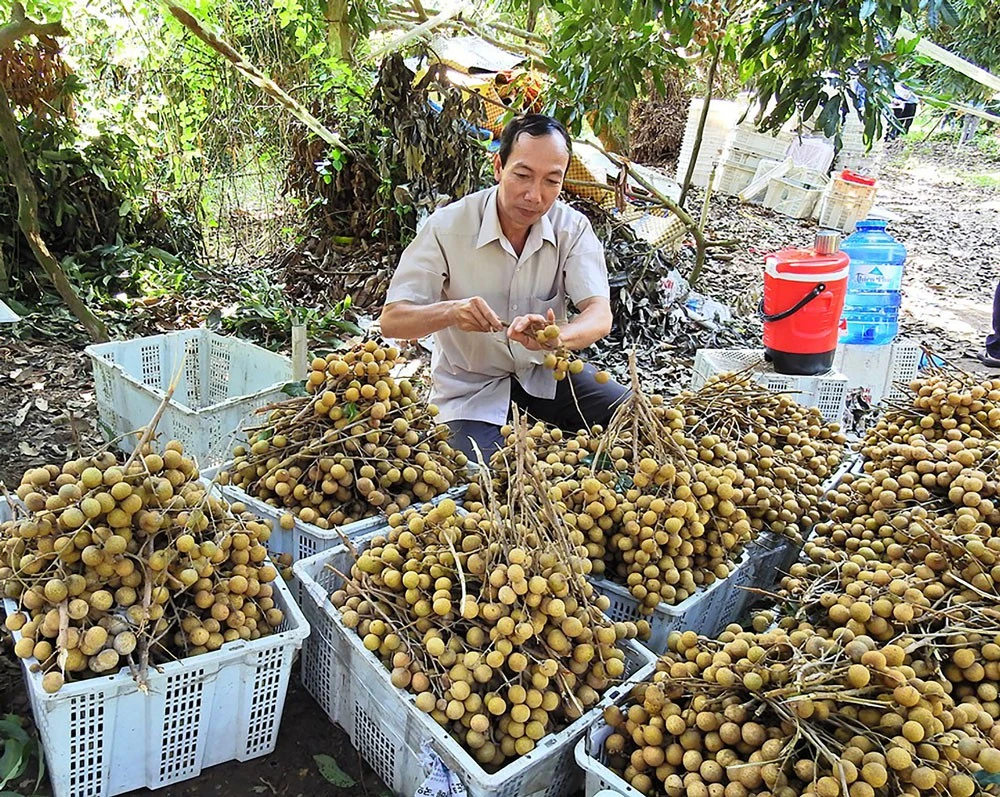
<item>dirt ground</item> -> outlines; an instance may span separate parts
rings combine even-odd
[[[978,365],[971,359],[991,327],[991,301],[1000,271],[1000,146],[991,154],[975,149],[958,151],[953,144],[936,142],[922,146],[903,141],[893,143],[883,167],[877,204],[898,216],[889,229],[906,245],[909,255],[904,286],[903,335],[974,369]],[[86,453],[101,445],[94,421],[96,402],[90,366],[80,345],[28,342],[5,339],[0,335],[0,483],[13,490],[26,468]],[[299,684],[296,673],[292,680],[276,752],[249,764],[229,763],[208,770],[195,780],[153,792],[134,792],[169,797],[268,795],[339,795],[347,791],[380,797],[385,788],[352,748],[343,732],[331,724]],[[782,246],[809,244],[816,228],[812,222],[798,222],[721,196],[713,201],[710,223],[716,238],[741,237],[743,244],[731,261],[710,263],[704,284],[714,287],[717,298],[742,306],[760,288],[762,256]],[[10,710],[27,713],[20,686],[8,659],[0,670],[0,714]],[[340,789],[324,781],[312,757],[321,753],[330,755],[359,785],[351,789]]]

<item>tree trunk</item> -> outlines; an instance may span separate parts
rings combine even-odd
[[[688,192],[691,186],[691,182],[702,142],[715,80],[716,72],[721,53],[721,46],[716,42],[716,48],[711,61],[707,78],[707,86],[705,94],[703,107],[701,113],[691,156],[682,186],[682,189],[678,204],[683,205]]]
[[[349,24],[349,0],[328,0],[327,12],[328,32],[328,47],[331,55],[348,63],[353,63],[354,36]]]
[[[93,313],[78,295],[58,262],[48,249],[41,235],[38,213],[38,196],[20,145],[16,119],[13,114],[5,90],[0,85],[0,137],[6,150],[7,168],[11,182],[15,185],[18,196],[18,223],[36,258],[66,304],[95,341],[102,342],[109,340],[106,326]]]

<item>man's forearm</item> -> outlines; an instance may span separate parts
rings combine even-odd
[[[409,302],[401,301],[385,306],[380,317],[381,332],[387,337],[403,340],[419,339],[451,326],[454,322],[453,317],[455,301],[442,301],[427,305],[419,305]]]
[[[572,321],[561,328],[560,335],[560,341],[567,348],[571,350],[579,350],[584,349],[607,335],[610,331],[613,319],[610,309],[605,303],[598,303],[587,306]]]

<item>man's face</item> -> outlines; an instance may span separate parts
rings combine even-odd
[[[564,141],[558,134],[549,134],[537,137],[522,133],[516,140],[505,165],[501,166],[498,153],[494,158],[495,176],[499,184],[498,199],[501,215],[516,228],[527,228],[539,220],[552,206],[560,193],[570,158]]]

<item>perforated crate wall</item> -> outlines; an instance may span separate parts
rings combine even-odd
[[[909,383],[915,379],[918,374],[922,351],[919,345],[905,341],[898,341],[893,343],[890,381],[886,387],[887,398],[891,401],[900,401],[910,395],[908,388]]]
[[[273,582],[275,604],[286,616],[277,633],[258,640],[227,643],[217,651],[148,669],[149,694],[140,693],[127,668],[115,675],[68,684],[51,696],[41,689],[42,674],[30,671],[35,659],[23,661],[29,697],[44,749],[54,797],[108,797],[139,788],[157,788],[198,776],[205,767],[232,760],[246,761],[274,751],[294,654],[309,633],[309,627],[281,579]],[[9,613],[18,610],[14,601],[6,600],[4,609]]]
[[[435,721],[415,707],[413,695],[393,687],[387,670],[374,654],[366,650],[356,632],[343,626],[339,612],[329,602],[329,594],[340,585],[340,579],[329,567],[346,572],[351,563],[349,550],[341,546],[296,563],[294,570],[304,589],[303,608],[317,632],[306,645],[303,661],[303,682],[334,722],[344,728],[355,747],[395,794],[412,796],[424,778],[420,763],[420,748],[428,742],[447,767],[459,776],[470,797],[565,797],[579,787],[581,773],[573,767],[573,746],[606,705],[618,700],[631,688],[631,684],[649,676],[654,666],[654,656],[634,641],[621,643],[626,656],[626,677],[622,684],[607,691],[599,703],[563,731],[543,737],[532,752],[507,764],[494,774],[487,774],[462,747]],[[354,541],[358,553],[364,550],[373,534]]]
[[[574,748],[575,763],[584,771],[584,797],[596,797],[600,791],[609,790],[625,797],[646,797],[643,793],[637,790],[607,766],[607,754],[604,743],[613,730],[600,718]]]
[[[774,178],[769,182],[763,203],[765,207],[793,218],[808,218],[812,212],[821,194],[821,189],[808,187],[780,178]]]
[[[241,429],[258,409],[287,397],[280,391],[291,375],[290,360],[237,338],[220,336],[206,329],[196,329],[137,339],[89,346],[85,351],[92,361],[101,431],[109,441],[121,437],[120,447],[129,452],[135,445],[133,433],[150,422],[174,379],[178,381],[159,423],[158,432],[162,440],[178,439],[203,469],[227,460]]]
[[[665,603],[658,604],[651,613],[640,612],[640,602],[623,586],[607,579],[594,577],[590,579],[595,589],[610,600],[610,605],[606,613],[609,618],[616,621],[635,621],[643,619],[649,622],[651,631],[649,639],[642,644],[658,655],[666,651],[669,634],[674,631],[693,630],[700,634],[713,635],[720,629],[719,623],[722,612],[726,611],[728,585],[724,579],[718,579],[678,604],[672,606]]]
[[[753,179],[756,171],[756,166],[746,166],[723,159],[716,176],[715,190],[720,193],[731,196],[735,196],[745,189]]]

